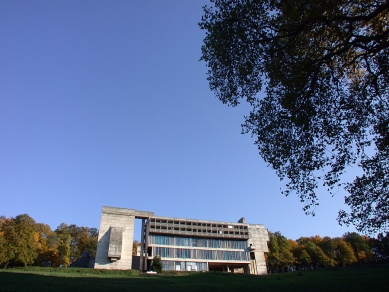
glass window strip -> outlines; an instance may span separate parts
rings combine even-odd
[[[205,250],[185,249],[179,248],[157,247],[152,247],[154,255],[159,255],[164,258],[172,258],[193,259],[212,260],[235,261],[249,261],[249,252],[237,251],[211,250]]]
[[[192,247],[215,248],[240,249],[246,249],[248,245],[246,240],[217,239],[196,238],[184,237],[169,236],[163,235],[156,235],[152,234],[148,236],[149,240],[149,244],[153,244],[175,246],[188,246]]]

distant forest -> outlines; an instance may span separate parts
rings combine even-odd
[[[0,217],[0,267],[33,265],[38,266],[50,266],[55,267],[68,266],[82,256],[92,258],[96,256],[98,233],[98,228],[81,227],[74,224],[69,225],[62,223],[53,231],[48,224],[38,223],[26,213],[12,218]],[[317,235],[310,237],[302,237],[296,240],[287,239],[279,232],[269,233],[269,252],[265,254],[268,273],[278,273],[299,270],[346,266],[389,261],[389,232],[385,235],[380,234],[375,238],[368,237],[354,232],[347,232],[341,237],[332,238],[327,236],[323,238]],[[133,250],[134,254],[139,243],[135,241]]]
[[[310,237],[301,237],[296,240],[287,239],[279,232],[273,233],[269,232],[270,239],[268,243],[269,251],[266,255],[266,262],[269,273],[277,273],[298,270],[335,267],[344,267],[350,265],[358,265],[379,262],[389,262],[389,232],[385,236],[380,234],[375,238],[368,237],[354,232],[347,232],[341,237],[332,238],[327,236],[323,238],[317,235]]]

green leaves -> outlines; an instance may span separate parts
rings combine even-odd
[[[62,223],[55,231],[59,239],[59,244],[58,248],[61,260],[61,264],[67,266],[78,258],[82,256],[83,252],[88,252],[89,257],[94,257],[96,253],[97,247],[98,231],[96,228],[80,227],[74,224],[69,225]]]
[[[23,265],[32,264],[38,255],[38,233],[37,226],[34,220],[26,214],[22,214],[15,217],[16,218],[5,219],[0,226],[0,264],[6,265],[10,260]]]
[[[269,252],[267,255],[267,261],[269,272],[273,273],[282,272],[289,269],[294,263],[295,259],[292,252],[292,246],[286,237],[282,236],[280,232],[274,233],[269,233],[269,238],[270,240],[268,244],[269,248]]]
[[[351,213],[341,212],[337,220],[343,224],[355,224],[358,230],[373,233],[388,229],[389,208],[384,202],[389,196],[388,182],[389,148],[388,135],[389,95],[389,30],[387,24],[389,20],[389,4],[387,0],[343,1],[285,1],[281,0],[247,1],[226,1],[216,0],[213,7],[204,7],[204,15],[199,25],[207,32],[202,49],[202,58],[209,68],[208,79],[211,89],[222,102],[235,107],[243,100],[248,101],[253,108],[244,121],[242,132],[255,136],[259,153],[273,168],[279,177],[288,179],[284,195],[295,192],[304,204],[303,210],[308,214],[313,214],[318,201],[315,193],[320,181],[330,192],[343,184],[339,179],[349,166],[356,164],[361,166],[365,174],[346,186],[351,195],[344,202],[350,206]],[[365,153],[373,153],[369,159]]]
[[[9,263],[15,265],[27,265],[31,264],[47,266],[58,266],[61,264],[66,267],[73,261],[80,257],[84,251],[88,252],[90,257],[94,257],[96,252],[97,246],[98,231],[96,228],[78,227],[74,224],[69,226],[63,223],[53,232],[48,224],[36,223],[31,217],[26,214],[22,214],[12,218],[6,218],[0,215],[0,265],[7,267]]]
[[[156,272],[161,273],[163,268],[161,257],[158,255],[157,255],[153,257],[151,269]]]

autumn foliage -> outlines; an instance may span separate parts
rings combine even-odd
[[[0,267],[33,265],[38,266],[49,266],[53,267],[68,266],[82,256],[91,258],[95,257],[97,247],[98,233],[97,228],[80,227],[74,224],[69,225],[62,223],[53,231],[48,224],[38,223],[26,213],[12,218],[0,217]],[[299,270],[358,265],[375,262],[389,262],[389,233],[385,235],[380,234],[375,238],[364,236],[354,232],[347,232],[341,237],[332,238],[327,236],[323,238],[317,235],[310,237],[301,237],[296,240],[288,239],[279,232],[269,233],[269,251],[266,255],[266,262],[269,273],[278,273]],[[141,244],[135,240],[134,244],[133,255],[136,255],[136,248]],[[154,259],[154,268],[159,267],[159,259]]]
[[[268,242],[269,251],[266,255],[267,268],[269,273],[278,273],[299,270],[323,268],[336,267],[343,267],[351,265],[358,265],[389,260],[389,233],[385,237],[381,234],[376,238],[371,238],[362,236],[355,232],[347,232],[341,237],[332,238],[327,236],[323,238],[319,236],[306,237],[302,237],[296,240],[287,239],[279,232],[269,234],[270,241]]]
[[[90,257],[94,257],[96,252],[98,231],[96,228],[80,227],[63,223],[54,231],[48,225],[41,223],[36,223],[35,220],[25,213],[12,218],[0,217],[0,266],[5,268],[10,265],[23,266],[30,265],[59,267],[57,266],[68,266],[85,253]]]

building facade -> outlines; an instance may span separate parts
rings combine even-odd
[[[135,267],[144,270],[149,270],[152,258],[158,254],[161,258],[164,270],[207,271],[215,271],[238,272],[259,275],[267,273],[265,258],[265,252],[268,252],[267,242],[269,238],[267,229],[261,224],[248,224],[243,217],[237,223],[201,220],[155,216],[153,212],[147,212],[121,208],[103,207],[102,211],[98,243],[95,265],[95,269],[130,269]],[[132,256],[135,219],[141,219],[141,250],[139,258]]]

